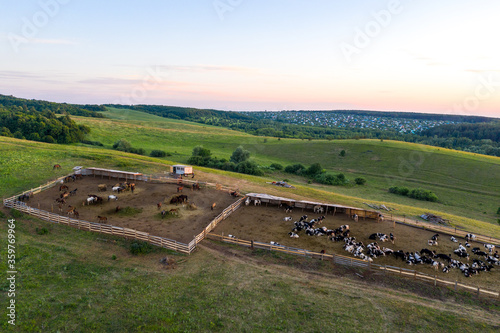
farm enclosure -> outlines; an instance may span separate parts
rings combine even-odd
[[[307,236],[303,230],[299,232],[299,238],[291,238],[288,234],[294,226],[293,221],[299,220],[302,215],[307,214],[310,220],[321,214],[314,214],[311,210],[294,209],[292,213],[287,213],[276,205],[262,206],[256,206],[252,203],[248,206],[243,206],[215,227],[214,233],[226,235],[230,234],[241,240],[252,240],[265,243],[276,242],[287,247],[303,249],[319,253],[322,249],[328,254],[334,254],[349,257],[354,257],[343,249],[344,242],[333,242],[326,236]],[[449,254],[458,247],[458,243],[451,242],[449,235],[441,234],[439,239],[438,246],[430,246],[426,243],[436,232],[413,227],[388,221],[378,222],[372,219],[354,221],[345,214],[332,216],[330,213],[319,226],[324,226],[331,230],[347,223],[350,227],[351,235],[366,245],[375,241],[369,239],[370,234],[379,232],[389,235],[392,231],[396,238],[394,246],[390,241],[383,243],[377,240],[380,246],[384,246],[395,251],[400,250],[414,252],[426,248],[434,250],[438,253]],[[453,269],[447,274],[440,270],[436,272],[430,265],[423,264],[411,266],[391,255],[374,259],[373,263],[412,269],[431,275],[437,274],[439,278],[480,286],[487,289],[500,290],[497,282],[500,277],[500,265],[489,271],[467,278],[457,269]],[[484,250],[483,243],[471,241],[471,247],[479,247]],[[470,253],[470,265],[473,258],[485,260]],[[464,262],[468,261],[452,254],[453,259],[459,259]],[[292,217],[292,221],[284,221],[284,217]],[[466,240],[457,237],[458,241],[464,244]]]
[[[234,202],[235,198],[226,192],[208,188],[203,188],[199,190],[191,190],[186,184],[181,192],[177,192],[178,184],[155,183],[147,181],[133,181],[136,185],[134,192],[130,190],[119,193],[111,191],[113,186],[124,181],[116,178],[105,176],[83,176],[81,180],[65,183],[69,191],[77,189],[76,195],[67,197],[61,214],[55,199],[60,197],[59,185],[53,187],[34,195],[28,204],[35,208],[65,216],[69,206],[73,206],[79,214],[79,219],[97,223],[99,215],[107,218],[106,224],[146,232],[152,235],[174,239],[180,242],[188,243],[197,235],[202,232],[209,222],[213,219],[226,207]],[[188,203],[196,205],[196,209],[190,209],[187,204],[170,204],[170,197],[184,194],[188,196]],[[103,204],[85,204],[89,194],[94,194],[103,198]],[[171,209],[178,209],[178,215],[170,214],[163,218],[160,213],[163,209],[168,212]],[[99,192],[97,187],[101,184],[106,184],[106,191]],[[108,195],[116,195],[118,200],[108,200]],[[214,202],[218,205],[212,212],[211,207]],[[118,205],[122,210],[115,212]],[[161,202],[161,209],[157,204]]]

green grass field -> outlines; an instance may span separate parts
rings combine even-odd
[[[75,117],[75,120],[92,128],[91,139],[100,141],[108,147],[121,138],[127,138],[134,147],[148,150],[159,149],[172,153],[171,159],[177,162],[186,162],[195,146],[200,144],[212,151],[215,156],[228,158],[237,146],[241,145],[252,153],[252,158],[260,164],[266,166],[272,163],[279,163],[285,166],[294,163],[301,163],[307,166],[315,162],[319,163],[329,172],[343,172],[350,179],[361,176],[367,179],[366,186],[336,187],[317,184],[307,185],[305,179],[285,174],[268,175],[269,177],[292,179],[295,183],[351,198],[350,202],[363,207],[366,201],[382,203],[395,208],[408,207],[394,213],[401,214],[419,215],[427,211],[440,212],[448,216],[461,216],[476,220],[498,225],[496,212],[500,204],[500,158],[473,154],[409,143],[373,140],[314,140],[282,139],[258,137],[217,127],[201,125],[178,120],[172,120],[131,110],[111,109],[106,114],[110,119],[95,119]],[[424,202],[388,193],[390,186],[419,187],[433,191],[441,200],[437,203]],[[345,157],[338,156],[341,149],[347,152]]]
[[[320,332],[359,332],[368,330],[372,332],[402,331],[415,332],[495,332],[500,324],[498,302],[487,300],[477,300],[470,294],[460,293],[390,277],[381,280],[375,276],[359,279],[365,272],[332,265],[331,263],[259,251],[253,252],[237,247],[222,245],[209,241],[192,255],[186,256],[159,249],[145,255],[134,256],[129,253],[130,241],[96,234],[29,218],[16,218],[17,273],[16,278],[16,327],[8,325],[5,315],[0,325],[3,332],[224,332],[268,332],[281,331]],[[9,283],[2,278],[0,304],[6,304]],[[2,244],[6,244],[7,225],[2,222],[0,229]],[[159,262],[164,256],[169,258],[170,269]],[[47,228],[49,232],[43,235],[37,233],[36,228]],[[7,255],[5,247],[1,247],[0,254],[4,259]],[[3,259],[0,268],[4,273],[7,269]]]
[[[498,301],[479,299],[468,293],[458,293],[398,278],[358,277],[366,273],[324,262],[218,244],[207,240],[191,257],[159,249],[144,256],[132,256],[129,251],[130,241],[91,233],[45,222],[30,217],[16,218],[17,266],[17,327],[13,328],[4,320],[0,325],[2,331],[120,332],[149,331],[161,332],[232,331],[266,332],[270,331],[335,332],[371,331],[446,332],[495,332],[500,324],[500,309]],[[168,164],[187,159],[193,146],[210,137],[213,141],[207,141],[216,155],[230,154],[237,145],[242,144],[253,151],[260,163],[299,161],[302,157],[288,155],[291,148],[304,152],[314,150],[314,144],[346,149],[349,153],[343,161],[350,166],[323,165],[331,170],[346,170],[357,163],[348,160],[356,148],[377,151],[382,158],[390,158],[390,148],[402,146],[398,155],[411,154],[410,145],[388,142],[366,141],[317,142],[269,139],[264,145],[263,138],[177,121],[172,122],[161,119],[134,125],[124,120],[83,120],[88,124],[92,122],[93,138],[111,145],[119,136],[109,137],[105,135],[108,130],[121,132],[139,148],[148,141],[151,149],[161,149],[179,153],[170,157],[170,161],[81,145],[55,145],[0,137],[0,196],[6,197],[39,185],[71,171],[76,165],[105,167],[147,173],[161,173],[168,170]],[[359,206],[365,201],[387,203],[410,215],[416,215],[424,209],[441,211],[445,205],[419,207],[398,197],[385,199],[382,177],[365,177],[370,180],[365,188],[344,188],[307,184],[297,177],[297,189],[292,191],[267,185],[265,181],[284,176],[279,174],[257,177],[201,168],[197,168],[202,177],[225,184],[242,184],[246,190],[300,198],[308,198]],[[450,214],[455,221],[475,232],[500,237],[500,227],[488,221]],[[440,151],[435,155],[426,155],[426,161],[435,161],[439,157],[447,163],[451,160],[470,164],[473,169],[481,168],[484,157]],[[176,262],[175,269],[168,269],[158,262],[167,256]],[[7,225],[3,222],[0,226],[0,242],[7,244]],[[6,304],[8,284],[3,278],[0,304]],[[431,176],[415,172],[411,179],[433,182]],[[486,185],[473,188],[482,199],[489,190]],[[457,194],[467,200],[459,181],[454,181]],[[7,258],[7,246],[1,246],[0,257]],[[44,227],[50,231],[41,236],[35,231]],[[478,184],[486,184],[485,177],[476,175]],[[0,271],[7,272],[6,261],[1,260]],[[361,174],[361,158],[358,167],[352,174]],[[54,171],[52,165],[61,164],[63,169]],[[160,142],[175,143],[166,148]],[[492,174],[498,164],[493,160]],[[440,171],[446,177],[447,166]],[[9,210],[2,209],[3,214],[9,215]],[[152,140],[147,139],[149,133],[153,133]]]

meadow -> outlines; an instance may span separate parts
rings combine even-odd
[[[338,332],[375,331],[452,332],[496,331],[500,325],[500,308],[497,300],[479,299],[469,293],[455,292],[408,280],[379,276],[317,260],[300,258],[262,251],[253,251],[205,240],[194,254],[187,256],[159,249],[145,255],[135,256],[130,254],[130,241],[91,233],[41,221],[28,216],[16,218],[17,263],[17,327],[13,328],[4,320],[0,325],[2,331],[46,331],[77,332],[100,331],[120,332],[129,331],[185,332],[194,331],[334,331]],[[154,139],[178,144],[164,146],[150,139],[151,149],[179,151],[165,160],[82,145],[57,145],[0,137],[0,196],[6,197],[69,173],[75,165],[105,167],[147,173],[162,173],[168,170],[168,164],[188,158],[192,145],[203,143],[205,138],[212,136],[211,144],[216,154],[230,153],[239,142],[230,142],[240,138],[245,144],[265,145],[262,138],[215,128],[174,121],[154,127],[130,122],[105,119],[102,123],[102,141],[111,144],[116,137],[109,139],[104,135],[108,129],[113,133],[123,131],[138,148],[142,141],[134,141],[142,125],[145,143],[148,131],[163,133]],[[310,184],[299,178],[296,190],[291,191],[264,183],[282,174],[271,173],[264,178],[196,167],[197,177],[251,191],[298,198],[306,198],[357,205],[366,199],[335,192],[340,189]],[[453,214],[457,221],[478,233],[500,236],[500,226]],[[414,216],[423,210],[409,205],[390,203],[400,211]],[[5,278],[1,284],[0,304],[5,304],[8,286]],[[263,158],[264,154],[254,152],[261,164],[287,160]],[[0,223],[0,242],[6,244],[7,224]],[[271,145],[312,143],[283,139]],[[12,212],[3,208],[1,220],[6,221]],[[173,264],[167,267],[159,262],[166,256]],[[6,246],[1,246],[0,256],[6,258]],[[56,162],[62,165],[61,171],[51,169]],[[190,140],[185,139],[186,128],[190,128]],[[3,259],[0,268],[5,273],[7,268]],[[374,142],[375,146],[398,143]],[[361,144],[361,140],[352,142],[353,146]],[[43,227],[49,232],[40,234]]]
[[[209,148],[214,156],[228,158],[239,144],[251,152],[252,158],[261,165],[268,166],[273,163],[279,163],[284,166],[300,162],[306,166],[317,162],[328,172],[343,173],[351,180],[360,176],[367,179],[366,186],[326,186],[319,184],[308,184],[306,179],[288,174],[268,171],[267,176],[279,180],[286,178],[299,185],[335,194],[347,203],[363,207],[366,201],[381,203],[397,209],[393,214],[413,216],[428,212],[438,212],[457,222],[461,216],[498,226],[498,217],[496,213],[500,202],[500,158],[475,154],[416,144],[391,141],[369,140],[315,140],[283,139],[260,137],[217,127],[164,118],[131,110],[111,109],[104,114],[110,119],[97,119],[74,117],[76,121],[92,128],[91,140],[100,141],[108,147],[121,138],[127,138],[133,147],[144,148],[148,152],[154,149],[165,150],[173,155],[168,158],[185,164],[196,144]],[[439,202],[431,203],[391,194],[387,189],[392,186],[419,187],[430,190],[438,196]],[[338,154],[343,150],[347,152],[343,158]]]
[[[0,323],[1,331],[34,332],[44,331],[77,332],[101,331],[112,332],[202,332],[260,332],[265,331],[340,332],[385,331],[432,332],[495,332],[500,324],[500,309],[497,301],[476,298],[470,294],[452,291],[393,277],[380,277],[318,260],[300,258],[262,251],[254,251],[207,241],[191,256],[182,255],[157,248],[148,254],[137,256],[129,254],[130,241],[78,230],[25,217],[16,217],[17,262],[16,327],[10,326],[5,319]],[[8,283],[4,278],[1,284],[0,304],[6,304]],[[6,244],[6,222],[0,225],[1,243]],[[3,258],[7,255],[5,247],[1,247],[0,254]],[[168,267],[159,261],[168,256]],[[1,261],[0,269],[6,272],[5,261]],[[36,231],[43,228],[48,230],[43,235]]]

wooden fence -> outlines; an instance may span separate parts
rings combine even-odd
[[[147,242],[157,246],[188,254],[192,252],[188,244],[181,243],[174,240],[152,235],[148,233],[139,231],[132,229],[85,221],[62,216],[28,206],[22,202],[10,200],[4,200],[4,206],[29,214],[46,221],[60,224],[64,224],[78,229],[106,234],[115,235],[130,238]]]
[[[273,245],[269,243],[265,243],[245,240],[209,233],[206,238],[215,240],[247,247],[279,252],[322,260],[329,260],[336,264],[344,265],[387,274],[395,274],[404,277],[427,282],[438,286],[444,286],[456,290],[460,289],[475,293],[479,296],[500,298],[500,292],[464,284],[457,281],[450,281],[439,278],[435,275],[431,275],[404,268],[392,266],[376,264],[358,259],[341,255],[321,253],[279,245]]]
[[[437,225],[432,224],[425,222],[421,222],[409,220],[402,221],[394,219],[388,219],[389,222],[395,223],[430,231],[443,233],[451,236],[451,235],[464,238],[469,232],[461,230],[456,228]],[[477,242],[493,244],[496,246],[500,246],[500,239],[491,236],[487,236],[475,234],[476,238],[475,239]]]

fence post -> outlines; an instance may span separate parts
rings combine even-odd
[[[455,286],[454,287],[456,293],[457,290],[457,281],[455,281]]]
[[[384,264],[384,275],[387,275],[387,266],[388,265]]]
[[[434,285],[437,286],[437,276],[435,273],[435,276]]]
[[[480,294],[480,287],[478,287],[477,290],[477,295],[479,298]]]
[[[416,280],[416,276],[417,272],[418,271],[414,270],[414,280]]]

